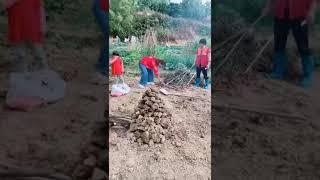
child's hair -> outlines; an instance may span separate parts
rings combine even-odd
[[[120,56],[118,52],[119,51],[113,51],[112,56]]]
[[[156,59],[156,62],[159,66],[159,64],[164,65],[167,63],[165,61],[160,59]]]
[[[200,39],[199,44],[203,44],[206,45],[206,39]]]

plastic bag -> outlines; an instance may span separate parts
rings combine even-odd
[[[112,96],[116,97],[125,95],[129,93],[130,92],[130,88],[127,84],[123,83],[125,84],[116,84],[112,85],[111,93],[111,97]]]
[[[26,111],[30,110],[35,107],[37,107],[44,104],[51,103],[55,102],[64,97],[65,91],[65,83],[56,72],[49,70],[42,70],[44,71],[39,71],[24,73],[11,73],[9,81],[9,89],[6,98],[6,103],[10,108],[15,109]]]

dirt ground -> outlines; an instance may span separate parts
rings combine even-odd
[[[272,179],[277,180],[311,180],[320,179],[320,155],[319,157],[320,144],[318,140],[320,136],[319,130],[320,126],[319,120],[320,100],[319,92],[320,84],[319,73],[317,70],[314,75],[315,84],[311,89],[307,90],[298,87],[292,82],[267,80],[257,73],[255,78],[249,80],[239,80],[232,86],[228,88],[222,87],[215,90],[213,96],[215,108],[213,110],[215,117],[213,122],[214,142],[214,154],[215,164],[213,168],[213,174],[215,179],[233,180],[249,180],[253,179],[268,180]],[[264,113],[255,113],[251,111],[235,110],[224,106],[236,106],[249,109],[253,108],[261,110],[288,114],[288,117],[281,117]],[[315,52],[319,52],[319,46],[314,45],[317,39],[312,39]],[[289,117],[295,115],[303,116],[301,118]]]
[[[81,159],[80,152],[84,145],[89,142],[90,136],[92,132],[92,125],[97,121],[103,120],[104,104],[104,87],[91,84],[90,81],[91,76],[94,71],[94,65],[98,56],[100,48],[99,39],[96,32],[90,33],[84,33],[76,31],[65,31],[66,26],[59,27],[50,26],[48,37],[46,40],[46,51],[50,67],[57,72],[67,81],[66,86],[65,98],[56,103],[35,109],[29,112],[21,112],[9,110],[5,106],[5,96],[7,88],[8,75],[11,67],[10,62],[13,58],[10,53],[10,47],[6,42],[6,32],[2,30],[0,47],[1,51],[0,86],[1,93],[0,102],[0,162],[8,162],[20,166],[53,169],[71,176],[74,169]],[[90,34],[96,35],[91,38]]]
[[[136,143],[129,140],[130,133],[111,128],[109,129],[109,174],[110,179],[150,179],[154,178],[159,179],[211,179],[211,150],[210,146],[211,142],[211,92],[200,88],[191,87],[179,92],[172,90],[169,91],[176,94],[186,95],[190,97],[183,97],[171,95],[168,96],[160,95],[170,113],[172,114],[177,138],[176,143],[172,140],[165,141],[165,143],[152,146],[146,145],[141,146]],[[137,85],[138,79],[128,78],[126,80],[131,88],[131,92],[125,96],[119,97],[109,97],[109,113],[117,115],[124,115],[131,116],[135,109],[145,90],[140,89]]]

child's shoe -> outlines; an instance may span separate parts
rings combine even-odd
[[[140,84],[139,83],[139,88],[144,89],[146,87],[144,85]]]
[[[208,89],[209,85],[209,80],[207,79],[205,79],[205,84],[204,89]]]

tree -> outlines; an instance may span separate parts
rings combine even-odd
[[[167,14],[170,16],[175,17],[182,17],[183,15],[183,10],[181,4],[177,3],[170,3],[169,5]]]
[[[142,10],[148,9],[162,13],[167,13],[169,5],[169,0],[135,0],[135,6],[139,9],[137,10],[144,11]]]
[[[111,0],[110,11],[109,10],[110,15],[110,19],[109,17],[110,23],[110,34],[114,36],[117,35],[122,39],[123,39],[131,34],[133,30],[134,14],[135,11],[134,6],[134,1],[132,0]]]
[[[208,10],[211,9],[211,3],[205,4],[198,0],[183,0],[181,4],[183,11],[184,11],[183,16],[189,18],[196,19],[200,20],[208,16],[211,10]],[[210,8],[208,7],[206,7],[210,5]]]

